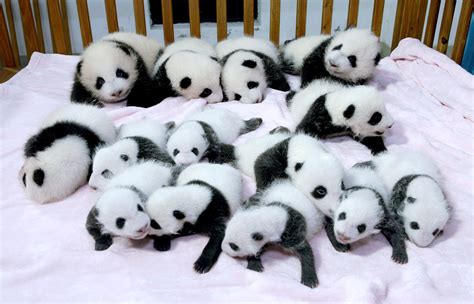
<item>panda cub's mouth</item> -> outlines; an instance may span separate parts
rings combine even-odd
[[[108,99],[109,100],[104,101],[104,103],[111,104],[119,103],[124,101],[128,98],[129,92],[130,94],[131,89],[128,89],[128,90],[121,94],[120,96]]]
[[[378,135],[383,135],[384,133],[384,131],[375,131],[375,134]]]

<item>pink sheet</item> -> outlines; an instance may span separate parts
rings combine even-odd
[[[350,253],[338,253],[333,250],[325,234],[321,233],[312,240],[320,286],[314,290],[299,284],[300,271],[297,259],[281,251],[269,251],[263,257],[265,273],[256,273],[245,269],[244,261],[233,259],[223,254],[210,273],[202,275],[193,272],[192,265],[207,241],[205,236],[194,236],[176,240],[168,253],[155,252],[150,242],[116,239],[114,245],[105,252],[94,252],[92,240],[84,228],[86,216],[98,195],[86,186],[62,202],[42,205],[26,200],[16,176],[22,162],[22,147],[28,137],[36,131],[39,123],[51,110],[68,103],[68,96],[77,57],[71,56],[34,54],[28,66],[8,82],[0,86],[0,173],[1,179],[0,192],[0,302],[69,302],[74,301],[113,302],[240,302],[244,301],[289,302],[340,301],[372,303],[443,302],[473,302],[473,139],[473,106],[474,78],[451,60],[412,39],[404,39],[390,57],[382,59],[372,83],[381,90],[396,123],[386,138],[389,150],[407,147],[421,150],[433,158],[439,165],[445,178],[445,189],[453,208],[453,215],[442,236],[428,248],[419,248],[408,242],[409,264],[399,265],[392,263],[390,246],[380,234],[354,244]],[[271,91],[263,104],[245,105],[234,102],[212,105],[229,109],[244,117],[261,116],[264,120],[263,128],[237,139],[239,144],[252,137],[260,136],[278,125],[293,126],[284,101],[285,93]],[[186,115],[200,110],[206,105],[203,100],[186,101],[180,98],[171,98],[152,108],[106,108],[117,125],[144,116],[158,119],[164,122],[171,120],[181,121]],[[346,166],[371,158],[368,149],[348,139],[331,140],[328,145]],[[247,178],[245,191],[248,196],[254,190],[254,183]]]

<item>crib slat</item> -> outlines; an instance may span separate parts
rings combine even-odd
[[[410,33],[410,36],[414,37],[418,39],[421,39],[423,32],[426,15],[427,6],[428,4],[428,0],[420,0],[420,3],[418,7],[417,16],[417,21],[416,28],[414,33]]]
[[[28,58],[30,58],[32,53],[36,51],[40,51],[40,50],[37,38],[35,24],[33,16],[32,11],[31,5],[29,0],[19,0],[19,4],[22,20],[22,24],[25,42],[27,53]]]
[[[67,44],[65,36],[64,27],[62,24],[62,19],[59,0],[47,0],[48,18],[49,16],[50,29],[53,45],[53,49],[55,53],[68,54]]]
[[[372,24],[371,28],[374,33],[379,37],[380,37],[382,25],[383,12],[384,8],[384,0],[374,0],[373,12],[372,17]]]
[[[400,40],[401,29],[403,10],[404,12],[404,6],[405,0],[398,0],[397,2],[397,6],[395,19],[394,24],[394,30],[392,36],[392,41],[391,48],[392,50],[397,47],[398,44]]]
[[[413,0],[405,0],[403,12],[401,28],[400,33],[400,40],[408,36],[410,23],[411,15],[413,8]]]
[[[307,0],[298,0],[297,2],[296,23],[296,27],[295,34],[296,38],[298,38],[304,36],[306,32],[306,26],[307,6]]]
[[[432,47],[436,30],[436,27],[439,13],[440,5],[440,0],[431,0],[430,3],[429,11],[428,16],[424,38],[424,44],[430,47]]]
[[[88,8],[87,0],[77,0],[76,3],[77,7],[80,26],[81,31],[82,43],[84,48],[88,46],[92,41],[92,35],[89,15]]]
[[[453,18],[455,7],[455,0],[446,0],[443,12],[443,15],[438,39],[437,50],[445,54],[447,50],[448,46],[449,39]]]
[[[45,53],[45,47],[44,43],[42,26],[41,17],[40,11],[39,2],[38,0],[33,0],[33,4],[34,14],[37,32],[37,38],[39,46],[41,52]]]
[[[172,9],[172,5],[171,0],[161,0],[162,8],[162,12],[163,28],[165,45],[173,42],[174,40],[174,31],[173,22]]]
[[[452,59],[459,64],[461,62],[463,55],[466,42],[466,39],[469,28],[470,23],[473,9],[473,5],[471,0],[463,0],[459,20],[458,27],[456,33],[453,51],[452,54]]]
[[[249,36],[253,36],[254,34],[254,1],[252,0],[244,0],[244,34]]]
[[[269,38],[274,44],[278,46],[279,45],[280,35],[280,15],[281,1],[279,0],[271,0],[270,11],[270,34]]]
[[[359,4],[359,0],[350,0],[349,3],[347,21],[347,27],[356,27],[357,25],[358,18]]]
[[[67,10],[67,5],[66,0],[61,0],[60,4],[61,16],[62,22],[61,22],[63,29],[63,30],[65,37],[66,46],[67,50],[67,54],[71,54],[71,43],[69,26],[69,22]]]
[[[119,30],[118,17],[117,19],[116,1],[114,0],[104,0],[105,2],[105,7],[107,22],[108,30],[110,34]]]
[[[217,37],[218,41],[221,41],[227,38],[227,1],[225,0],[217,0],[216,3],[216,13],[217,33]]]
[[[147,33],[146,29],[146,25],[144,7],[144,1],[142,0],[134,0],[133,4],[134,8],[134,14],[136,33],[138,34],[145,35],[145,37]]]
[[[0,41],[3,41],[1,51],[2,59],[3,57],[5,67],[15,67],[15,60],[13,54],[13,52],[8,33],[8,29],[6,20],[3,11],[3,5],[4,4],[0,3]]]
[[[192,37],[196,37],[200,38],[201,37],[200,24],[200,17],[199,0],[189,0],[189,9],[190,29],[190,33]]]
[[[332,22],[333,4],[333,0],[323,0],[322,16],[321,31],[322,34],[331,34]]]
[[[18,46],[16,34],[16,30],[13,18],[11,6],[11,0],[5,0],[5,9],[8,22],[9,31],[10,35],[11,45],[13,53],[16,68],[20,66],[20,64]]]
[[[412,8],[410,12],[409,22],[406,35],[408,37],[413,37],[416,35],[416,31],[418,22],[418,13],[420,4],[420,0],[412,0]]]

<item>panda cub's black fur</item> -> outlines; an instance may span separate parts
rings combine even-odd
[[[161,150],[154,142],[149,139],[145,137],[139,136],[124,137],[130,139],[136,142],[138,149],[137,159],[140,161],[147,160],[154,160],[173,165],[175,165],[175,163],[171,157],[166,152]]]

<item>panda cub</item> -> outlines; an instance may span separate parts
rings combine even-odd
[[[243,120],[236,114],[230,111],[222,109],[208,109],[191,116],[174,131],[168,140],[167,147],[168,154],[172,156],[174,161],[178,164],[188,165],[199,162],[202,158],[207,157],[210,162],[217,163],[221,163],[228,157],[224,156],[233,148],[229,145],[234,142],[238,136],[256,130],[262,123],[262,118],[252,118],[248,120]]]
[[[88,105],[72,104],[61,108],[50,114],[43,123],[40,130],[27,141],[24,148],[25,161],[19,173],[19,177],[29,199],[42,203],[57,201],[65,198],[87,182],[92,162],[92,155],[95,149],[100,145],[112,143],[116,137],[116,130],[112,122],[105,113],[95,106]]]
[[[70,98],[72,102],[101,105],[120,102],[126,100],[128,106],[150,107],[157,103],[159,91],[155,91],[152,80],[153,67],[163,48],[156,42],[144,36],[132,33],[113,33],[92,44],[85,49],[77,66]]]
[[[391,198],[388,204],[388,208],[394,215],[397,220],[403,225],[404,231],[409,240],[419,247],[426,247],[430,245],[436,237],[442,234],[443,230],[449,219],[450,215],[450,208],[442,188],[440,172],[432,160],[419,152],[401,150],[381,154],[372,161],[376,168],[377,173],[380,175],[387,188],[391,191]]]
[[[349,135],[369,148],[374,155],[386,150],[382,137],[385,131],[393,125],[393,119],[387,111],[382,97],[374,87],[364,86],[347,87],[327,81],[319,81],[310,84],[300,91],[288,94],[287,99],[288,105],[296,126],[296,132],[300,131],[313,136],[324,139],[339,136]]]
[[[247,257],[248,263],[247,268],[259,272],[263,271],[261,256],[266,246],[270,244],[276,244],[294,253],[299,259],[301,263],[301,283],[309,287],[314,288],[319,284],[315,269],[313,251],[308,241],[313,235],[322,230],[324,216],[303,193],[299,190],[288,180],[284,181],[279,180],[273,183],[267,188],[258,192],[232,217],[227,226],[222,244],[222,251],[233,257]]]
[[[211,45],[199,39],[193,38],[187,38],[176,42],[167,47],[162,57],[157,62],[154,69],[154,83],[163,96],[182,96],[188,99],[204,98],[208,103],[215,103],[223,100],[223,94],[220,82],[221,66],[215,56],[215,51]]]
[[[265,97],[265,91],[267,87],[283,91],[289,91],[290,87],[279,65],[278,50],[270,41],[266,40],[249,37],[243,37],[236,39],[228,39],[219,43],[216,47],[217,52],[223,66],[222,71],[222,83],[226,96],[230,100],[237,100],[243,103],[254,103],[262,101]]]
[[[388,200],[389,195],[385,186],[375,171],[375,167],[369,163],[360,163],[355,165],[347,171],[344,179],[344,183],[346,188],[342,196],[340,204],[335,213],[334,222],[334,231],[337,241],[343,244],[348,244],[380,232],[385,236],[393,248],[392,253],[392,260],[398,263],[403,264],[408,262],[408,258],[404,241],[403,228],[393,217],[389,212],[385,204]]]
[[[103,190],[112,177],[127,168],[141,161],[150,160],[155,160],[170,165],[170,166],[175,164],[172,158],[166,152],[163,148],[160,148],[166,140],[170,128],[174,126],[173,122],[164,125],[157,121],[151,120],[145,120],[126,124],[121,126],[119,131],[120,139],[115,143],[109,146],[99,147],[93,158],[92,173],[89,180],[89,185],[94,189]]]
[[[369,30],[365,29],[350,28],[345,31],[337,33],[331,37],[327,36],[300,38],[292,41],[283,46],[283,63],[285,71],[289,71],[299,72],[301,76],[301,87],[304,87],[316,79],[326,79],[348,85],[356,85],[365,84],[372,76],[376,66],[380,60],[380,43],[377,36]]]
[[[107,187],[107,189],[101,196],[89,213],[87,219],[86,228],[89,233],[95,240],[95,250],[104,250],[108,248],[112,245],[114,236],[120,236],[132,239],[142,239],[148,234],[150,227],[150,218],[144,210],[147,198],[157,189],[161,187],[167,186],[171,183],[173,174],[173,169],[160,163],[148,161],[126,169],[120,174],[113,178]]]
[[[216,262],[221,252],[221,245],[224,235],[227,220],[231,217],[241,204],[242,180],[239,171],[227,165],[209,164],[202,163],[192,165],[183,170],[178,177],[175,187],[167,187],[159,189],[152,194],[146,204],[146,209],[152,220],[150,234],[154,236],[154,248],[160,251],[170,250],[170,242],[172,238],[193,233],[207,233],[210,238],[200,256],[194,264],[194,270],[200,273],[208,272]]]

